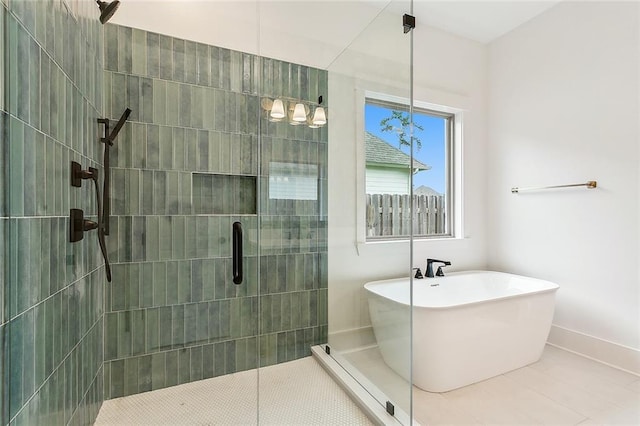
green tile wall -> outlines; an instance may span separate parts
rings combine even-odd
[[[327,341],[327,285],[326,206],[327,130],[270,122],[260,106],[261,96],[303,99],[311,104],[321,95],[327,98],[327,73],[320,70],[116,25],[105,25],[104,107],[107,116],[116,120],[127,106],[134,110],[112,149],[112,219],[108,247],[113,266],[113,283],[105,286],[104,398],[113,398],[292,360],[309,355],[310,346]],[[319,196],[316,201],[268,199],[269,162],[317,164]],[[244,224],[245,282],[237,287],[231,280],[231,224],[238,219]],[[248,181],[260,188],[261,198],[243,197],[237,188]]]
[[[101,116],[103,99],[102,32],[95,4],[92,0],[45,0],[33,1],[10,0],[0,3],[0,29],[3,35],[0,68],[6,84],[0,92],[1,103],[0,126],[3,147],[0,157],[3,172],[0,178],[0,239],[3,251],[0,262],[1,308],[0,341],[2,345],[2,424],[92,424],[103,400],[103,366],[104,270],[95,235],[89,234],[81,243],[68,244],[67,216],[70,207],[83,208],[89,217],[96,215],[95,197],[90,187],[72,188],[69,184],[69,161],[74,160],[85,166],[101,167],[96,118]]]

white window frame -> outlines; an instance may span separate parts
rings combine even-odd
[[[448,155],[447,173],[448,177],[446,199],[448,210],[446,218],[449,233],[434,235],[414,235],[414,240],[421,241],[459,239],[463,238],[463,169],[462,158],[464,117],[463,116],[463,109],[450,106],[414,100],[414,107],[434,113],[439,113],[452,116],[451,137]],[[357,245],[364,244],[373,244],[407,241],[409,236],[391,236],[367,237],[366,232],[366,163],[364,143],[365,128],[364,123],[364,112],[366,103],[369,99],[383,103],[409,105],[409,99],[402,97],[376,92],[360,90],[356,99],[359,104],[357,117],[358,133],[357,163],[358,171],[358,199],[356,211],[357,235],[356,234]]]

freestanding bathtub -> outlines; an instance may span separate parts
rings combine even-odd
[[[555,293],[560,286],[552,282],[505,273],[485,271],[449,273],[446,277],[414,279],[413,340],[413,384],[429,392],[444,392],[474,383],[536,362],[541,356],[550,328],[554,310]],[[364,287],[367,293],[371,320],[379,349],[386,364],[405,379],[409,379],[409,344],[410,286],[408,278],[368,282]]]

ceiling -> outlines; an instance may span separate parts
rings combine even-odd
[[[122,0],[120,8],[110,22],[191,40],[326,69],[346,48],[373,31],[380,31],[379,21],[386,15],[393,14],[399,16],[410,11],[410,2],[406,0],[174,0]],[[482,43],[488,43],[513,29],[558,3],[558,0],[540,1],[437,1],[415,0],[413,13],[419,26],[424,24]]]

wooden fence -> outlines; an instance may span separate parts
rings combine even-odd
[[[410,234],[411,219],[413,215],[413,229],[414,235],[432,235],[445,233],[445,207],[444,196],[413,195],[412,199],[409,195],[389,194],[366,194],[366,202],[367,236],[401,236]],[[415,208],[411,208],[412,204]]]

